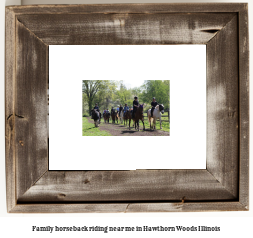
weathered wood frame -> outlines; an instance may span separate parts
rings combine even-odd
[[[151,4],[95,5],[62,5],[16,6],[6,7],[6,169],[7,191],[7,211],[15,213],[76,212],[156,212],[179,211],[207,211],[248,210],[249,198],[249,180],[249,69],[248,16],[247,4],[219,3],[205,4]],[[148,170],[126,171],[48,171],[47,97],[48,77],[49,44],[207,44],[207,170]]]

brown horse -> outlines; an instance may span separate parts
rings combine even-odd
[[[134,119],[135,125],[135,129],[137,129],[138,129],[139,132],[139,119],[140,120],[141,120],[143,124],[143,130],[145,130],[144,119],[143,112],[143,108],[144,104],[140,104],[135,113],[134,116],[133,121]],[[136,127],[137,125],[137,128]]]
[[[105,124],[107,121],[109,124],[110,114],[108,111],[107,113],[104,113],[103,115]]]
[[[115,123],[115,120],[117,120],[117,112],[116,111],[112,111],[111,114],[112,119],[112,123],[116,124]]]
[[[119,116],[119,112],[117,110],[115,119],[117,123],[118,125]]]
[[[130,110],[126,111],[123,117],[124,121],[124,126],[127,125],[127,121],[129,120],[129,130],[130,128],[130,123],[132,118],[132,114]]]

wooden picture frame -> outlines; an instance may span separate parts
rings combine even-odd
[[[66,213],[91,212],[141,212],[232,211],[247,211],[249,202],[249,55],[248,28],[248,7],[246,3],[202,3],[200,4],[134,4],[100,5],[60,5],[14,6],[6,7],[6,109],[5,113],[6,125],[6,170],[7,192],[7,211],[14,213],[33,213],[62,212]],[[125,171],[48,171],[48,126],[47,122],[48,106],[47,92],[48,86],[48,68],[49,46],[56,44],[70,45],[113,44],[206,44],[207,66],[207,165],[205,170],[147,170]]]

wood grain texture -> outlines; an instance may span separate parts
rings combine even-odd
[[[46,15],[42,14],[38,15],[26,15],[18,16],[18,20],[24,24],[29,29],[44,42],[49,45],[117,45],[132,44],[136,45],[141,44],[205,44],[217,34],[226,24],[229,21],[236,16],[236,13],[218,14],[210,13],[204,14],[88,14],[64,14]]]
[[[180,202],[168,203],[160,202],[162,203],[110,203],[72,204],[49,204],[45,203],[39,204],[26,204],[18,205],[10,212],[15,213],[116,213],[155,212],[186,212],[225,211],[247,211],[241,203],[237,202],[211,202],[203,203],[205,202],[185,203]]]
[[[16,115],[15,124],[15,140],[17,164],[16,172],[17,180],[17,198],[23,194],[28,189],[48,170],[47,153],[47,78],[47,56],[48,47],[40,40],[36,38],[32,32],[25,28],[23,24],[17,21],[16,24],[17,33],[16,52],[17,57],[16,74],[15,111]]]
[[[230,12],[238,12],[245,7],[246,3],[193,3],[189,4],[185,3],[157,3],[153,4],[102,4],[64,5],[42,5],[36,6],[32,5],[20,6],[12,6],[8,7],[17,15],[34,14],[86,14],[103,13],[107,14],[122,13],[130,13],[137,14],[135,13],[150,14],[173,13],[175,14],[180,13],[196,13],[219,12],[223,13]]]
[[[16,56],[15,53],[15,16],[13,12],[6,8],[6,23],[5,30],[6,34],[5,47],[7,53],[5,60],[5,137],[6,141],[5,142],[6,164],[6,185],[7,207],[7,211],[10,211],[16,204],[16,196],[15,189],[16,191],[15,170],[15,160],[14,135],[15,137],[14,129],[15,121],[14,100],[14,96],[15,66],[16,68],[15,61]]]
[[[206,170],[138,170],[134,171],[89,171],[85,172],[79,171],[72,172],[70,171],[58,172],[49,171],[21,197],[19,198],[18,202],[46,202],[97,201],[157,201],[162,200],[181,201],[183,198],[185,201],[224,200],[232,200],[236,198]]]
[[[239,97],[239,91],[238,86],[239,82],[238,77],[238,42],[237,15],[207,44],[207,168],[210,173],[230,192],[236,197],[238,198],[238,174],[239,170],[238,166],[239,156],[239,107],[238,103]]]
[[[160,212],[248,210],[249,120],[249,61],[247,4],[143,4],[93,5],[61,5],[6,7],[6,171],[8,212],[42,213],[49,212]],[[47,103],[48,71],[48,44],[181,44],[183,43],[196,44],[207,44],[207,170],[148,170],[126,171],[47,171],[48,146]]]
[[[239,75],[239,119],[240,125],[239,132],[240,130],[239,145],[239,156],[240,160],[239,167],[239,200],[245,207],[249,208],[249,158],[249,111],[249,46],[248,23],[248,5],[245,5],[243,9],[238,13],[239,21]]]

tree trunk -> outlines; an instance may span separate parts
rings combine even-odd
[[[91,115],[92,105],[92,100],[90,98],[88,102],[89,110],[89,115]]]
[[[84,104],[85,104],[84,101],[84,93],[82,96],[82,117],[85,113],[85,111]]]

